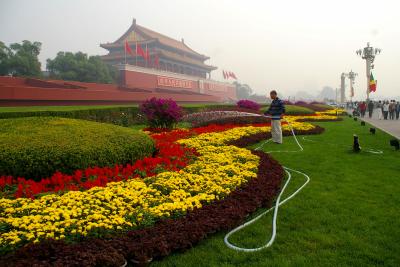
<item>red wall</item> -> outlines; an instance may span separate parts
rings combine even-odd
[[[171,98],[179,102],[215,102],[232,101],[237,99],[235,89],[233,85],[217,82],[210,80],[198,80],[183,76],[181,78],[171,77],[166,74],[160,72],[160,75],[125,70],[121,72],[121,86],[113,84],[103,84],[53,80],[28,79],[0,76],[0,106],[8,106],[24,104],[29,105],[52,104],[67,103],[87,103],[100,104],[141,102],[152,97],[163,98]],[[166,91],[158,89],[168,89]]]
[[[190,89],[185,87],[177,87],[163,86],[158,84],[158,76],[167,77],[177,80],[189,81],[184,78],[178,78],[170,77],[166,74],[160,73],[160,75],[144,73],[134,71],[122,70],[121,73],[121,81],[122,85],[135,88],[146,88],[150,89],[159,88],[174,90],[172,89],[180,90],[184,89],[185,90],[192,91],[200,93],[201,92],[199,80],[190,80],[192,86]],[[204,85],[203,84],[204,91],[203,89],[202,93],[219,97],[222,100],[235,100],[237,99],[235,87],[233,85],[221,83],[210,80],[202,80]]]
[[[180,102],[218,102],[222,101],[219,97],[202,94],[195,94],[197,95],[187,94],[181,90],[174,92],[158,92],[153,89],[148,89],[147,91],[119,89],[119,86],[115,85],[90,83],[68,82],[73,85],[85,87],[85,89],[74,88],[74,89],[37,87],[30,86],[25,83],[25,79],[8,77],[0,77],[0,106],[6,106],[21,105],[22,102],[25,105],[39,105],[42,103],[48,106],[53,101],[54,104],[64,103],[67,104],[79,103],[108,104],[112,103],[116,104],[123,103],[141,102],[151,97],[164,98],[170,98]],[[51,82],[63,84],[65,81],[51,81]],[[51,83],[46,83],[45,86],[47,86]],[[35,83],[39,86],[40,83]]]

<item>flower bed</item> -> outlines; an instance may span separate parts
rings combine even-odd
[[[119,266],[122,262],[121,258],[132,259],[144,261],[148,259],[163,257],[176,250],[188,249],[209,235],[221,230],[227,230],[243,222],[247,216],[261,206],[271,207],[273,198],[278,192],[283,176],[283,169],[277,162],[263,152],[253,152],[253,154],[260,158],[257,174],[257,179],[253,179],[239,190],[236,190],[222,200],[215,201],[201,208],[195,208],[185,216],[174,219],[165,219],[160,221],[152,227],[125,232],[125,234],[106,239],[92,238],[83,241],[77,244],[69,244],[63,241],[54,240],[26,246],[13,253],[3,256],[0,260],[0,265],[15,266],[31,266],[36,264],[43,266]]]
[[[195,149],[198,154],[197,159],[179,171],[167,171],[149,177],[109,183],[104,187],[94,187],[85,191],[71,191],[61,195],[51,194],[35,199],[24,198],[12,199],[0,198],[0,228],[2,232],[0,239],[3,253],[15,249],[24,244],[29,244],[1,258],[0,262],[10,262],[18,266],[46,263],[63,265],[73,258],[75,262],[83,261],[86,266],[117,266],[115,262],[110,262],[111,254],[119,254],[113,258],[144,259],[164,256],[177,249],[188,248],[210,234],[221,229],[228,229],[242,221],[249,214],[262,205],[270,206],[271,201],[279,189],[283,173],[281,166],[262,152],[252,152],[243,148],[268,136],[271,127],[266,124],[243,127],[229,123],[228,125],[215,125],[187,130],[179,130],[152,135],[160,150],[167,144],[183,145],[188,149]],[[322,128],[293,120],[291,124],[299,134],[322,132]],[[106,248],[103,254],[90,253],[90,245],[97,241],[99,246]],[[284,134],[288,133],[289,129],[288,125],[283,125]],[[69,244],[70,241],[80,241],[76,244]],[[172,157],[167,152],[162,157]]]
[[[214,123],[214,121],[218,121],[218,120],[231,118],[233,121],[242,119],[241,118],[241,117],[245,117],[247,118],[252,117],[263,118],[261,117],[256,115],[252,116],[251,114],[254,113],[254,110],[250,112],[234,111],[224,110],[220,110],[222,111],[211,111],[195,113],[190,114],[186,115],[182,118],[183,121],[191,123],[196,127],[203,126]]]
[[[218,125],[229,124],[246,125],[258,123],[270,123],[270,118],[262,116],[258,113],[243,111],[231,111],[227,110],[223,111],[221,110],[219,111],[211,111],[195,113],[190,114],[183,117],[184,121],[192,123],[192,125],[196,127],[200,127],[205,126],[211,124],[220,124]],[[321,112],[316,112],[313,114],[286,115],[285,119],[291,122],[322,121],[330,121],[341,120],[336,115],[336,111],[332,110]],[[342,110],[339,110],[337,114],[341,114]]]
[[[240,108],[251,109],[249,110],[259,111],[261,107],[261,105],[253,101],[249,100],[240,100],[237,102],[237,106]]]
[[[0,224],[7,230],[0,238],[0,243],[3,247],[12,246],[29,242],[39,242],[44,239],[53,238],[57,240],[67,238],[73,240],[90,235],[101,235],[105,232],[119,230],[123,228],[130,229],[143,225],[151,224],[160,219],[183,214],[187,211],[196,207],[200,208],[203,204],[226,196],[235,189],[256,176],[258,159],[247,150],[228,146],[218,146],[209,145],[199,148],[200,155],[195,162],[178,172],[164,172],[143,180],[135,179],[107,184],[106,188],[95,187],[85,191],[70,191],[60,196],[55,194],[47,195],[37,199],[19,198],[14,200],[2,198],[0,202],[1,214]],[[221,158],[222,153],[225,157]]]

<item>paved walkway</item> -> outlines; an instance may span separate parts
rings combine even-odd
[[[382,130],[399,139],[400,139],[400,119],[398,120],[383,120],[383,117],[381,120],[378,118],[379,110],[375,109],[373,113],[371,120],[368,116],[368,110],[366,113],[365,117],[360,119],[365,121],[374,126]],[[352,110],[350,110],[346,111],[350,114],[352,114]]]

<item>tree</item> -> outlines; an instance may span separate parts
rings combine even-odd
[[[41,42],[31,42],[27,40],[23,40],[22,44],[16,43],[11,44],[9,48],[2,42],[0,42],[0,75],[26,76],[31,77],[41,77],[41,65],[39,61],[38,56],[40,54],[41,46]]]
[[[239,100],[240,99],[249,99],[249,98],[252,94],[252,90],[250,86],[246,84],[240,84],[240,83],[236,81],[232,84],[234,84],[236,88],[236,94]]]
[[[40,77],[41,75],[41,63],[39,62],[38,55],[40,54],[41,46],[41,42],[31,42],[27,40],[23,40],[22,44],[14,43],[10,45],[10,49],[12,50],[12,54],[9,60],[9,71],[13,76],[17,76]]]
[[[92,56],[88,57],[88,55],[84,53],[80,52],[75,53],[69,52],[59,52],[55,58],[47,60],[47,68],[50,73],[51,77],[64,80],[71,80],[76,81],[87,82],[110,83],[115,82],[116,75],[116,71],[107,66],[101,59],[99,56]]]
[[[10,56],[12,55],[11,51],[4,43],[0,41],[0,75],[8,75],[9,73],[9,64]]]

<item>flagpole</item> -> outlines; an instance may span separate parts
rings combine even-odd
[[[368,42],[366,47],[362,49],[357,50],[356,53],[356,54],[360,56],[361,58],[366,60],[366,66],[367,86],[367,100],[369,100],[370,89],[369,87],[370,79],[370,75],[371,69],[375,68],[374,67],[373,63],[376,55],[380,54],[381,53],[381,49],[371,47],[369,42]]]
[[[125,48],[124,46],[125,49],[124,50],[125,64],[126,66],[127,62],[126,51],[127,53],[126,49],[127,51],[126,47],[127,43],[125,43]]]
[[[138,43],[136,40],[136,45],[135,58],[135,64],[137,67],[137,61],[138,47]]]

